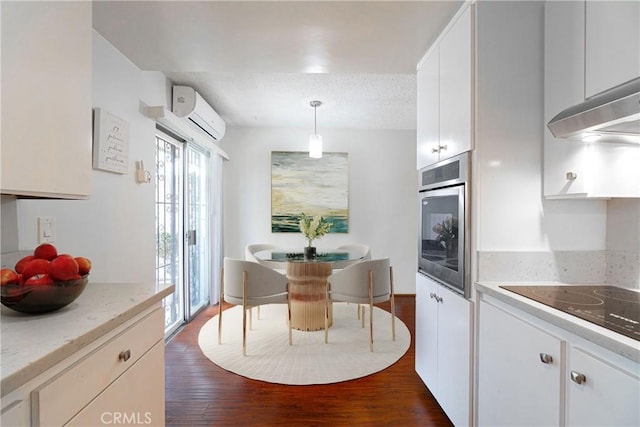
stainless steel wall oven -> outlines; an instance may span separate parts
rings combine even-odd
[[[457,156],[428,166],[419,171],[419,228],[418,271],[430,277],[466,297],[470,295],[470,184],[471,170],[470,151]]]

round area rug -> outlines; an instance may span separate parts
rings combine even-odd
[[[406,325],[395,317],[396,341],[391,340],[391,313],[374,306],[373,328],[374,332],[374,352],[369,351],[369,337],[368,306],[366,312],[365,328],[361,328],[361,321],[357,317],[357,304],[333,303],[333,324],[329,330],[329,344],[324,344],[324,331],[301,331],[293,329],[292,347],[288,345],[288,328],[286,322],[286,304],[276,304],[261,306],[259,320],[257,316],[257,309],[253,308],[253,328],[249,330],[247,318],[247,356],[242,357],[242,307],[235,306],[223,312],[222,344],[218,344],[218,315],[204,324],[199,333],[198,343],[205,356],[223,369],[248,378],[274,383],[294,385],[328,384],[363,377],[385,369],[395,363],[409,348],[411,337]]]

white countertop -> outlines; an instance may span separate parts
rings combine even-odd
[[[115,284],[95,283],[90,281],[85,290],[74,302],[54,312],[40,315],[29,315],[16,312],[1,305],[0,327],[1,349],[0,353],[1,373],[0,385],[2,397],[79,350],[155,304],[174,291],[174,285],[157,285],[153,283],[119,283]]]
[[[476,291],[482,292],[552,324],[618,354],[634,361],[640,363],[640,342],[590,322],[509,291],[500,288],[501,285],[569,285],[565,283],[547,282],[526,283],[522,282],[475,282]]]

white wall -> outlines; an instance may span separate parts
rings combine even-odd
[[[347,152],[349,157],[349,234],[328,234],[315,242],[319,248],[330,248],[342,244],[356,242],[370,245],[373,257],[390,257],[394,269],[396,293],[414,293],[417,258],[417,173],[415,169],[415,131],[376,131],[327,129],[319,131],[323,137],[325,151]],[[288,248],[302,248],[306,242],[301,233],[272,233],[270,225],[271,201],[270,179],[271,175],[271,151],[307,151],[310,129],[230,128],[220,144],[230,157],[230,161],[224,163],[224,243],[226,256],[244,258],[244,246],[251,243],[273,243]]]
[[[478,251],[534,251],[603,250],[605,246],[607,209],[604,201],[543,200],[542,189],[543,109],[543,70],[544,2],[477,2],[477,56],[476,166],[477,246]]]
[[[155,122],[142,115],[144,105],[166,105],[167,96],[166,79],[161,73],[142,72],[124,56],[94,31],[93,38],[93,106],[102,108],[130,123],[129,173],[124,175],[94,170],[92,195],[88,200],[17,200],[20,250],[32,250],[37,244],[37,216],[51,216],[56,217],[57,233],[55,244],[61,252],[85,256],[91,259],[93,264],[91,281],[116,282],[155,281],[155,184],[136,184],[135,179],[135,161],[142,160],[148,170],[154,173],[155,155]]]

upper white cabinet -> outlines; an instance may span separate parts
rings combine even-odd
[[[548,198],[589,198],[640,197],[640,168],[633,166],[640,163],[640,146],[631,144],[593,143],[554,138],[545,125],[544,134],[544,195]],[[557,114],[568,107],[585,101],[585,80],[591,73],[585,67],[585,57],[590,55],[588,45],[585,53],[585,38],[589,39],[589,31],[584,29],[590,24],[585,19],[585,7],[590,8],[593,2],[605,8],[610,2],[599,2],[547,1],[545,5],[545,26],[544,119],[546,124]],[[608,26],[609,35],[627,31],[628,22]],[[614,67],[609,64],[606,69],[609,73]]]
[[[469,5],[461,13],[421,62],[417,74],[417,164],[418,168],[449,158],[472,149],[473,97],[473,6]]]
[[[1,193],[43,197],[82,198],[88,196],[91,190],[92,134],[92,84],[91,63],[92,23],[91,2],[1,2],[2,82]]]
[[[417,143],[417,169],[435,163],[439,160],[440,152],[439,146],[440,144],[440,96],[439,71],[440,67],[439,54],[439,49],[436,47],[429,56],[425,58],[422,65],[417,72],[417,121],[416,125]]]
[[[415,367],[416,371],[427,386],[454,425],[471,425],[471,360],[472,302],[468,300],[421,274],[417,273],[416,286]]]
[[[589,98],[601,92],[640,76],[640,1],[596,1],[588,0],[585,5],[586,26],[585,31],[586,38],[585,45],[585,97]]]

